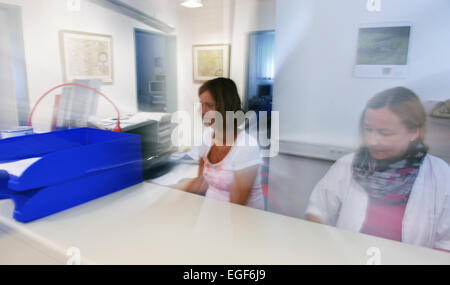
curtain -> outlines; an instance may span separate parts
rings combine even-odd
[[[257,34],[256,55],[256,74],[258,79],[274,79],[274,51],[275,33],[271,31],[272,32],[265,32]]]

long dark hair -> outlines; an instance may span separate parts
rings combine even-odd
[[[216,103],[216,111],[222,115],[223,121],[223,130],[226,130],[226,112],[229,111],[235,112],[239,111],[243,111],[240,98],[238,92],[237,87],[233,80],[224,77],[220,77],[208,81],[204,83],[199,89],[198,94],[199,95],[207,91],[209,91]],[[237,121],[235,118],[234,123],[234,132],[236,136],[237,130]]]

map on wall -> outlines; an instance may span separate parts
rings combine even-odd
[[[105,83],[113,83],[112,48],[112,37],[107,35],[102,35],[79,32],[67,31],[61,31],[60,35],[63,60],[63,66],[65,81],[71,81],[75,79],[101,79]]]
[[[198,56],[199,70],[198,69],[199,76],[223,76],[223,70],[222,66],[223,58],[222,51],[218,50],[202,50],[198,52]]]
[[[214,78],[221,77],[229,77],[229,58],[230,46],[228,45],[220,44],[218,45],[193,45],[193,61],[194,81],[206,81]]]

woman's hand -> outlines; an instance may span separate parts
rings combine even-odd
[[[320,219],[313,215],[309,214],[306,217],[307,220],[313,222],[321,224],[323,224],[323,223]]]
[[[195,178],[189,179],[180,183],[173,185],[169,186],[172,188],[180,190],[191,193],[202,194],[206,192],[208,186],[203,176],[203,171],[204,163],[203,159],[200,159],[199,163],[198,176]]]

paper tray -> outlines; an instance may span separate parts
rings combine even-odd
[[[0,174],[0,198],[10,198],[14,200],[16,207],[13,217],[20,221],[30,221],[77,205],[133,185],[142,182],[142,165],[140,136],[135,135],[85,128],[81,128],[0,140],[0,162],[8,162],[35,157],[42,157],[24,171],[20,176]]]

